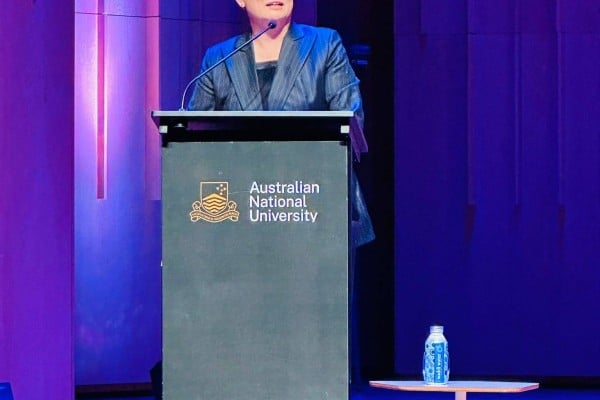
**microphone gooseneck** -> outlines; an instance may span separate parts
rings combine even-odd
[[[189,89],[192,85],[215,68],[227,60],[242,49],[247,46],[268,31],[277,28],[277,22],[273,20],[268,22],[266,29],[265,28],[238,47],[233,50],[213,65],[193,78],[186,86],[183,93],[182,97],[179,111],[186,111],[185,102],[186,96]]]

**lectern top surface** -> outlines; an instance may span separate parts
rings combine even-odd
[[[166,110],[164,111],[152,111],[152,117],[174,117],[178,116],[201,117],[291,117],[300,118],[323,117],[350,118],[355,114],[351,111],[186,111],[176,110],[170,111]]]

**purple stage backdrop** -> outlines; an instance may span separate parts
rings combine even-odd
[[[150,110],[158,108],[158,53],[159,33],[158,0],[122,1],[76,1],[75,30],[75,180],[76,184],[75,205],[75,277],[76,299],[75,332],[75,378],[78,385],[150,381],[149,371],[160,358],[161,331],[160,260],[160,210],[159,137],[150,118]]]
[[[430,323],[444,323],[450,343],[453,374],[529,376],[599,376],[600,343],[590,339],[600,327],[597,315],[600,292],[600,0],[519,0],[503,1],[405,0],[395,2],[396,196],[396,372],[418,375],[423,343]],[[11,381],[17,398],[73,398],[73,384],[148,382],[150,369],[160,358],[160,140],[149,116],[152,109],[177,109],[182,88],[197,72],[205,47],[242,30],[243,20],[235,2],[80,0],[67,2],[17,2],[0,9],[0,122],[0,181],[4,190],[0,202],[0,379]],[[315,0],[296,4],[299,21],[316,22]]]
[[[478,376],[600,376],[600,342],[592,338],[599,329],[598,308],[600,301],[600,72],[600,0],[464,1],[396,1],[396,86],[396,370],[403,374],[420,374],[422,348],[430,323],[444,323],[450,344],[452,374]]]
[[[73,230],[73,4],[69,2],[11,2],[0,7],[0,162],[0,180],[2,191],[0,198],[0,381],[10,381],[16,399],[73,399]]]
[[[137,0],[133,1],[77,0],[75,4],[75,180],[76,184],[75,205],[76,314],[75,319],[75,375],[77,385],[116,383],[147,382],[150,378],[149,371],[161,357],[160,228],[160,145],[158,132],[149,116],[152,110],[175,110],[179,108],[180,96],[186,84],[198,71],[202,55],[208,46],[245,30],[244,15],[234,1],[225,2]],[[302,21],[314,22],[314,1],[297,5],[297,15]]]

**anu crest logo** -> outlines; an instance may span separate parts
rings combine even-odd
[[[218,223],[229,219],[234,222],[237,222],[239,218],[239,211],[237,211],[237,204],[233,201],[229,201],[229,195],[228,182],[200,182],[200,201],[195,201],[192,205],[192,210],[190,213],[190,218],[193,223],[201,220],[213,223]]]

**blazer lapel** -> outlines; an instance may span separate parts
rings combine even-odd
[[[255,68],[254,58],[251,45],[248,45],[243,49],[226,61],[226,66],[231,78],[233,86],[240,103],[240,110],[262,110],[262,105]],[[236,42],[234,46],[238,46],[248,39],[248,35],[242,35]]]
[[[302,30],[296,25],[292,23],[290,30],[284,39],[278,63],[271,90],[268,97],[270,110],[282,110],[288,96],[293,87],[298,75],[305,63],[315,42],[315,37],[309,36],[305,36]]]

